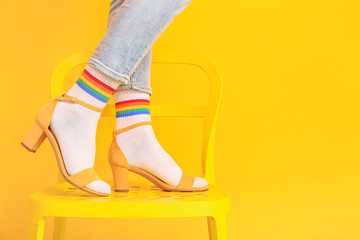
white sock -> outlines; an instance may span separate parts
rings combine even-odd
[[[118,134],[116,139],[119,146],[123,152],[130,166],[141,168],[153,174],[165,182],[173,186],[178,186],[182,176],[182,170],[167,152],[162,147],[155,136],[152,125],[142,125]],[[147,121],[151,121],[150,110],[149,112],[148,106],[150,95],[148,93],[136,90],[120,90],[122,91],[117,91],[113,94],[116,105],[117,112],[116,125],[116,129],[120,129],[139,122]],[[209,184],[207,182],[204,178],[195,177],[193,187],[203,187]]]
[[[95,140],[98,121],[101,113],[90,109],[84,106],[64,101],[59,101],[56,106],[50,126],[56,136],[59,143],[67,172],[70,176],[84,169],[94,167],[95,155]],[[93,106],[100,108],[104,108],[109,98],[115,90],[121,83],[109,77],[90,65],[87,65],[77,81],[67,93],[68,95],[73,96]],[[86,185],[86,187],[101,193],[111,193],[111,186],[102,180],[96,180]]]

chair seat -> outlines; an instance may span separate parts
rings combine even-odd
[[[67,182],[64,182],[36,192],[31,195],[32,206],[41,211],[41,216],[74,217],[131,218],[173,217],[216,216],[230,211],[230,201],[227,192],[215,185],[209,185],[209,190],[201,192],[172,192],[164,191],[154,185],[134,182],[130,182],[130,191],[126,193],[122,192],[112,192],[109,197],[100,197],[92,196],[76,188]]]

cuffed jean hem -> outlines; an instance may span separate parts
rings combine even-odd
[[[115,90],[118,91],[132,89],[133,89],[140,91],[145,92],[150,94],[151,97],[152,93],[152,89],[151,87],[141,86],[134,84],[130,82],[130,83],[125,85],[121,85]]]
[[[130,80],[130,76],[128,76],[124,74],[119,73],[113,70],[97,59],[90,57],[87,63],[92,66],[94,67],[103,73],[112,78],[115,80],[122,82],[124,84],[129,84]]]
[[[127,76],[123,74],[118,73],[110,68],[97,59],[91,57],[88,61],[88,64],[94,67],[98,70],[115,80],[122,82],[122,83],[116,90],[116,91],[120,90],[133,89],[141,91],[148,93],[152,96],[152,88],[147,86],[142,86],[134,84],[130,81],[130,77]]]

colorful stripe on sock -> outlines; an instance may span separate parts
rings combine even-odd
[[[111,95],[114,93],[115,89],[114,89],[98,79],[85,69],[84,70],[79,78],[76,83],[79,87],[90,95],[102,102],[107,103]]]
[[[141,114],[150,114],[149,104],[149,100],[145,99],[134,99],[130,100],[122,101],[116,103],[115,105],[116,109],[116,118],[124,117]]]

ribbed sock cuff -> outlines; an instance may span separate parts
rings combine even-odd
[[[103,109],[106,105],[108,101],[117,88],[121,83],[109,77],[100,71],[90,65],[87,65],[71,89],[68,91],[68,95],[73,96],[93,106]],[[78,108],[81,110],[81,107]]]
[[[151,117],[149,108],[150,98],[150,94],[142,91],[134,90],[123,90],[119,91],[116,91],[113,96],[114,96],[116,112],[116,129],[120,129],[140,122],[147,121],[151,121]],[[133,134],[141,132],[146,131],[146,132],[152,130],[152,125],[145,125],[144,126],[140,126],[130,130],[121,134]]]

